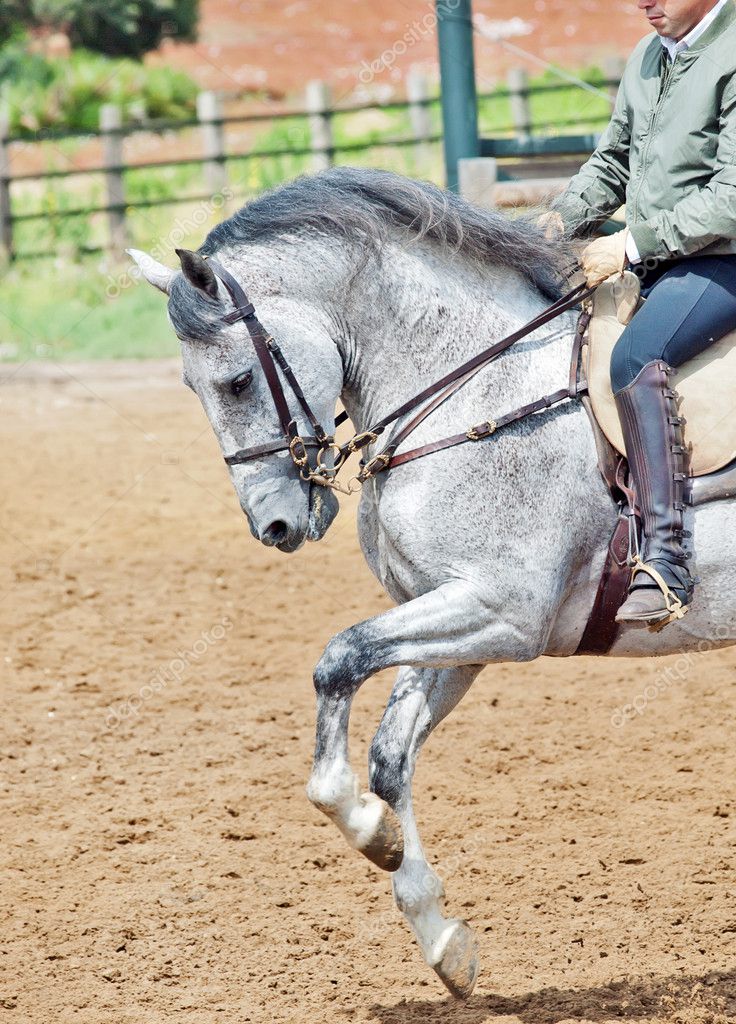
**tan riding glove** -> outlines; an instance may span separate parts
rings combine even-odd
[[[550,241],[556,241],[561,238],[565,233],[565,228],[563,220],[560,214],[556,210],[540,215],[537,221],[537,227],[544,233],[546,238]]]
[[[581,257],[581,265],[589,287],[595,287],[613,275],[623,271],[627,262],[626,245],[629,232],[625,229],[613,235],[601,237],[588,245],[584,250]]]

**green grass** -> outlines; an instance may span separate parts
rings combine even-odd
[[[607,124],[611,115],[611,105],[606,95],[607,91],[604,75],[595,67],[581,73],[579,77],[600,90],[604,96],[595,95],[574,86],[563,86],[549,92],[540,92],[531,98],[531,109],[534,128],[539,134],[556,134],[581,133],[603,129]],[[541,85],[560,85],[560,80],[548,73],[537,80]]]
[[[0,290],[0,357],[5,361],[129,358],[133,359],[172,356],[178,354],[178,343],[166,319],[164,297],[144,282],[128,282],[119,269],[113,274],[98,260],[89,259],[71,266],[49,265],[44,271],[40,265],[17,266],[5,275]]]

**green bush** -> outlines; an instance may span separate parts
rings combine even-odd
[[[141,57],[145,53],[158,47],[164,37],[189,40],[194,40],[198,19],[198,0],[2,0],[0,7],[0,41],[9,39],[19,30],[38,29],[66,32],[74,46],[90,49],[113,56]]]
[[[85,131],[98,128],[100,106],[106,103],[115,103],[121,106],[125,120],[133,121],[142,114],[147,118],[183,119],[194,116],[197,86],[186,74],[164,67],[148,67],[129,59],[111,59],[83,50],[75,51],[67,58],[48,58],[28,53],[22,41],[14,41],[0,51],[0,76],[2,100],[9,111],[11,134],[21,136],[31,136],[46,129],[61,128]]]

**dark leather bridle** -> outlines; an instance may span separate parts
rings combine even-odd
[[[228,466],[240,465],[281,451],[288,451],[302,479],[351,494],[353,480],[359,485],[381,472],[435,452],[464,443],[484,440],[510,424],[579,395],[573,374],[569,386],[492,420],[484,421],[457,434],[399,454],[396,449],[429,415],[483,368],[519,341],[588,298],[595,289],[580,284],[522,327],[489,347],[417,394],[366,430],[356,434],[342,446],[335,443],[334,429],[349,417],[344,411],[337,417],[332,432],[328,433],[318,421],[280,347],[258,319],[254,306],[237,280],[215,259],[209,258],[208,263],[225,286],[235,306],[234,310],[222,317],[222,322],[231,325],[241,321],[245,323],[267,382],[283,434],[279,439],[237,451],[224,457]],[[426,405],[408,422],[395,433],[381,452],[363,464],[358,474],[347,486],[337,481],[337,474],[350,455],[376,442],[389,425],[427,401]],[[279,369],[309,421],[314,434],[303,436],[299,434],[296,418],[292,415],[279,375]],[[308,448],[317,448],[316,465],[310,465]]]
[[[307,447],[322,448],[333,441],[332,435],[328,435],[315,416],[279,346],[259,321],[254,308],[240,284],[219,262],[211,258],[207,261],[227,289],[236,308],[222,318],[222,322],[231,325],[241,321],[245,323],[268,385],[282,430],[282,439],[243,449],[225,457],[225,462],[230,466],[237,465],[278,452],[288,450],[295,465],[301,470],[308,465]],[[276,366],[280,367],[295,396],[301,405],[315,433],[309,436],[299,436],[296,418],[292,417]]]

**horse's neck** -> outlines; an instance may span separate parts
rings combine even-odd
[[[517,275],[492,265],[482,272],[461,260],[438,256],[434,249],[417,246],[413,249],[392,248],[380,265],[353,280],[346,317],[351,328],[340,342],[345,374],[343,402],[357,428],[362,430],[429,384],[538,314],[546,303],[540,294]],[[553,353],[546,345],[540,350],[518,349],[518,358],[504,363],[504,374],[495,374],[488,387],[488,396],[503,404],[508,396],[537,386],[545,388],[561,359],[559,345]]]

